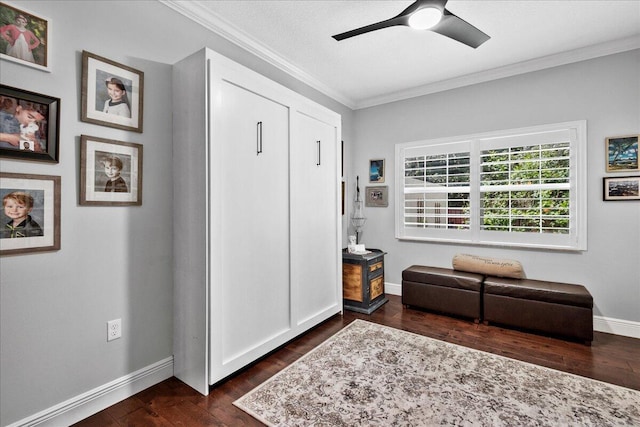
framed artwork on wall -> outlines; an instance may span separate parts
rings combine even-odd
[[[614,137],[606,138],[606,157],[607,159],[606,172],[625,172],[640,171],[638,159],[638,145],[639,135],[627,135],[629,136]]]
[[[388,186],[371,186],[365,188],[365,205],[368,207],[388,207]]]
[[[82,57],[82,97],[81,120],[85,122],[143,133],[143,106],[144,76],[143,72],[83,50]]]
[[[3,85],[0,85],[0,157],[58,163],[59,157],[60,99]]]
[[[142,181],[143,145],[83,135],[81,135],[80,194],[80,205],[121,206],[142,206]]]
[[[370,161],[369,174],[369,182],[374,183],[385,183],[385,159],[375,159]]]
[[[0,233],[0,256],[55,250],[60,250],[60,200],[61,178],[57,176],[9,173],[0,173],[0,197],[4,206],[0,215],[1,226]]]
[[[620,200],[640,200],[640,176],[629,176],[625,177],[607,177],[603,178],[603,200],[607,201]]]
[[[51,20],[6,2],[0,2],[0,59],[14,62],[34,68],[49,72],[51,71],[50,61],[51,33]]]

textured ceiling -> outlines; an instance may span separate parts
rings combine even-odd
[[[289,72],[312,86],[352,108],[360,108],[446,89],[633,49],[640,48],[640,0],[619,1],[615,0],[558,0],[554,1],[534,0],[477,0],[473,1],[451,0],[446,4],[447,9],[491,36],[489,41],[474,49],[431,31],[418,31],[405,27],[391,27],[337,42],[330,36],[392,17],[410,5],[413,1],[337,1],[295,0],[253,1],[247,0],[225,1],[218,0],[194,1],[160,0],[165,4]]]

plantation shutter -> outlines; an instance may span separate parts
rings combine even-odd
[[[518,143],[518,139],[531,140],[529,136],[521,138],[510,138],[509,142],[514,145],[480,151],[480,230],[487,230],[516,232],[569,234],[570,228],[570,160],[571,150],[568,132],[558,131],[534,136],[540,142],[532,145],[530,140]]]
[[[470,223],[470,151],[459,151],[452,153],[433,153],[429,152],[404,158],[404,226],[416,228],[462,229],[469,229]]]
[[[396,237],[401,239],[557,249],[585,250],[587,237],[586,192],[586,120],[433,140],[396,144]]]

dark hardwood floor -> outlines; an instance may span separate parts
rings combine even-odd
[[[264,425],[231,404],[234,401],[319,344],[355,319],[359,318],[461,345],[635,389],[640,391],[640,340],[631,338],[596,332],[591,347],[579,343],[512,330],[490,325],[475,324],[471,321],[405,308],[401,304],[400,297],[389,296],[390,301],[370,316],[346,311],[343,316],[337,315],[222,383],[212,388],[208,397],[201,395],[175,378],[168,379],[98,413],[76,424],[76,427],[101,426],[260,426]]]

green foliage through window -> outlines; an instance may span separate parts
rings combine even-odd
[[[488,150],[480,152],[481,172],[481,230],[538,233],[570,233],[570,196],[568,188],[570,180],[570,167],[569,158],[570,142],[508,147],[497,150]],[[494,190],[495,186],[501,186],[501,190]]]

